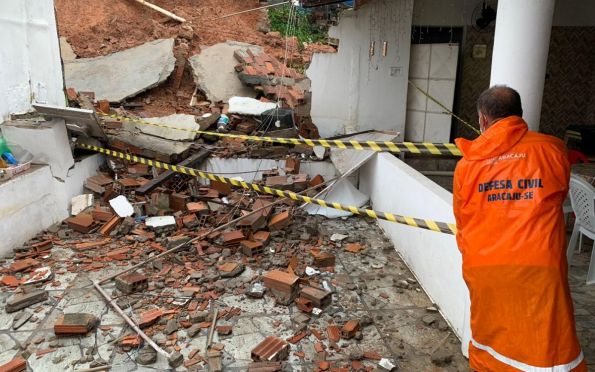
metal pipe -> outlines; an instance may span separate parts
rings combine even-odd
[[[98,291],[108,302],[116,311],[130,326],[138,335],[142,338],[157,352],[168,358],[170,357],[170,353],[167,352],[160,347],[138,327],[134,322],[115,302],[103,289],[97,281],[93,281],[93,284]]]
[[[254,8],[238,12],[229,14],[219,17],[208,20],[210,21],[217,20],[237,15],[254,11],[269,8],[287,4],[291,2],[289,1],[285,1],[285,2],[274,4],[269,5],[256,8]]]

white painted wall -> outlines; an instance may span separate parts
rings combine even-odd
[[[355,11],[351,10],[341,13],[338,26],[330,30],[331,36],[339,39],[338,52],[333,54],[315,54],[307,73],[312,82],[312,106],[311,115],[322,137],[370,129],[399,131],[404,132],[411,29],[413,0],[374,0]],[[370,42],[375,42],[374,55],[369,57]],[[386,40],[388,48],[386,56],[382,55],[383,44]]]
[[[53,177],[49,166],[36,166],[31,170],[6,182],[0,183],[0,244],[0,258],[8,255],[12,249],[27,241],[46,228],[69,217],[70,202],[72,197],[79,195],[83,192],[83,183],[85,179],[95,174],[104,160],[102,155],[97,154],[86,158],[78,163],[70,171],[66,182],[62,182]]]
[[[462,278],[462,261],[454,236],[385,221],[378,221],[381,227],[394,244],[396,249],[413,272],[421,285],[434,303],[438,304],[442,313],[462,342],[463,354],[468,355],[467,350],[470,337],[469,310],[469,296],[467,288]],[[370,195],[374,209],[409,216],[451,223],[455,221],[452,208],[452,194],[430,180],[389,153],[380,153],[360,169],[360,190]]]
[[[438,26],[463,26],[472,24],[472,14],[475,8],[482,5],[484,0],[414,0],[413,19],[413,25]],[[557,0],[554,13],[553,26],[595,26],[595,1],[591,0]],[[496,0],[488,0],[487,3],[495,4]],[[519,0],[520,5],[524,0]]]
[[[0,184],[0,256],[5,256],[14,248],[53,224],[68,217],[71,197],[83,193],[83,181],[88,177],[95,174],[103,160],[101,155],[90,156],[72,166],[72,156],[63,121],[54,127],[28,131],[24,129],[9,128],[10,139],[35,153],[40,163],[47,162],[56,168],[56,159],[62,159],[65,167],[51,170],[49,166],[35,166],[32,170]],[[61,106],[65,105],[62,70],[53,1],[49,0],[9,0],[0,2],[0,91],[0,130],[10,114],[24,113],[32,110],[31,103],[36,102]]]
[[[0,1],[0,69],[0,123],[4,121],[9,114],[27,112],[31,110],[31,101],[56,105],[64,106],[65,102],[63,91],[63,80],[56,23],[53,4],[53,0],[11,0],[9,1]]]

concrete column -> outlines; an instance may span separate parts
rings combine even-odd
[[[528,124],[530,130],[539,131],[541,107],[546,70],[555,0],[500,0],[498,4],[490,85],[505,84],[517,90],[521,96],[524,113],[523,117]]]

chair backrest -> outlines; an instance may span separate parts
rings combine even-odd
[[[570,197],[574,213],[579,224],[591,231],[595,231],[595,188],[584,179],[582,177],[575,175],[571,175],[570,180]]]

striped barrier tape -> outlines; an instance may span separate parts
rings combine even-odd
[[[168,170],[178,173],[215,181],[217,181],[246,189],[281,197],[287,197],[293,200],[311,204],[317,204],[323,207],[333,208],[338,210],[350,212],[356,215],[367,216],[376,219],[380,219],[429,230],[454,235],[456,234],[456,225],[447,223],[398,215],[386,212],[380,212],[368,209],[360,208],[353,206],[347,206],[333,202],[327,202],[321,199],[312,198],[287,191],[280,190],[260,185],[249,183],[228,178],[187,167],[169,164],[95,146],[80,143],[76,145],[82,148],[98,152],[109,156]]]
[[[225,137],[246,140],[264,142],[296,145],[321,146],[327,148],[353,149],[360,150],[385,151],[395,153],[429,154],[436,155],[463,156],[454,143],[428,143],[402,142],[398,143],[387,141],[367,141],[320,139],[316,140],[310,139],[264,137],[194,130],[185,128],[173,127],[141,120],[129,118],[113,114],[106,114],[98,111],[99,115],[125,121],[158,127],[220,137]]]

